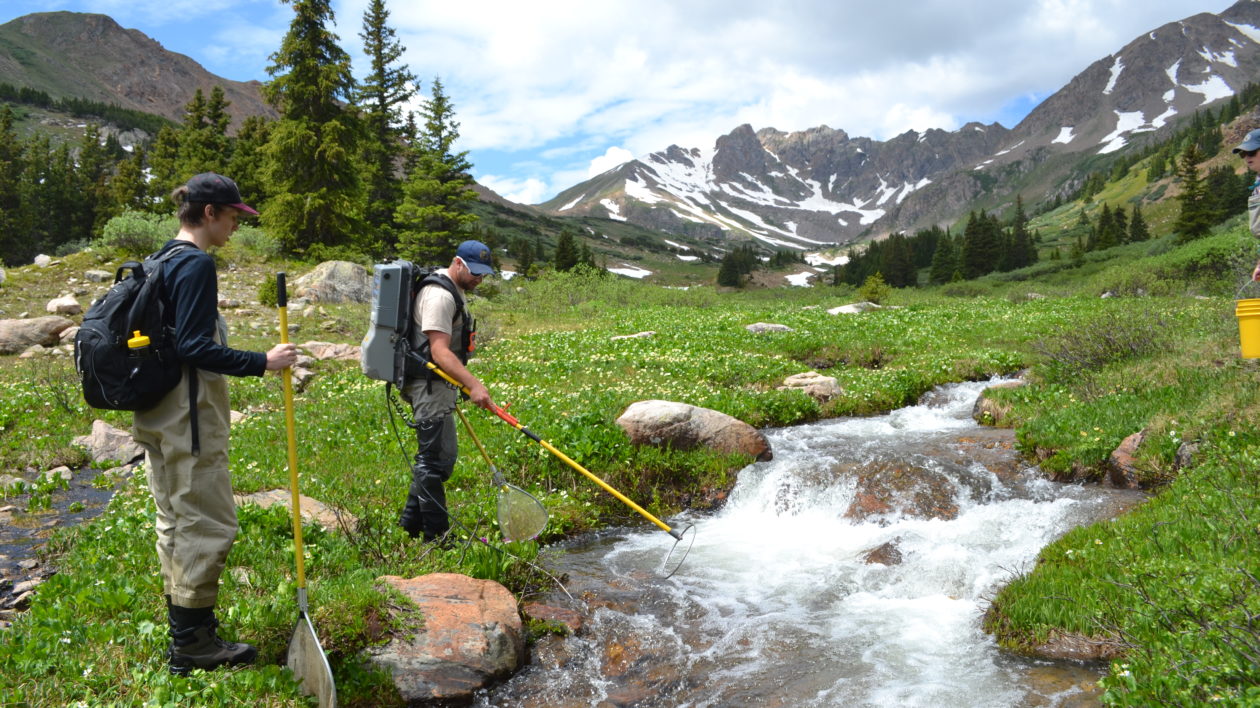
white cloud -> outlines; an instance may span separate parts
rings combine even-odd
[[[533,204],[544,201],[549,189],[549,185],[538,179],[532,177],[523,179],[493,175],[482,175],[478,177],[478,182],[506,199],[521,204]]]
[[[586,174],[588,178],[596,176],[616,167],[635,158],[634,154],[626,149],[618,147],[609,147],[604,154],[592,160]]]

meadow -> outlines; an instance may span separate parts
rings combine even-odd
[[[909,404],[938,384],[1023,372],[1027,386],[994,394],[1010,407],[1021,451],[1055,478],[1097,484],[1110,451],[1135,431],[1147,433],[1138,455],[1141,480],[1156,492],[1150,501],[1115,521],[1075,530],[1045,549],[1033,568],[1012,569],[1012,581],[994,599],[985,625],[1005,648],[1024,652],[1056,631],[1117,639],[1129,649],[1105,678],[1105,702],[1116,705],[1191,704],[1253,705],[1260,700],[1260,568],[1260,488],[1254,471],[1260,459],[1260,366],[1240,358],[1232,298],[1254,262],[1250,238],[1238,218],[1202,240],[1181,247],[1163,239],[940,288],[892,291],[879,311],[833,316],[827,310],[859,299],[851,289],[825,286],[720,293],[711,287],[676,289],[580,272],[493,284],[471,304],[482,328],[473,369],[523,423],[659,517],[712,503],[750,460],[741,456],[630,446],[615,420],[633,401],[661,398],[717,409],[760,427],[787,426],[826,417],[873,414]],[[495,525],[489,469],[467,445],[447,491],[462,541],[447,549],[413,542],[394,523],[410,477],[411,436],[381,383],[363,378],[355,362],[323,361],[295,401],[302,491],[356,519],[344,529],[304,528],[313,620],[332,663],[343,705],[394,705],[398,700],[388,679],[367,667],[360,653],[413,623],[402,600],[377,585],[378,576],[448,571],[501,581],[522,600],[555,582],[539,565],[549,542],[604,526],[644,523],[632,512],[485,411],[469,409],[469,417],[505,477],[544,501],[552,520],[539,540],[502,545]],[[152,503],[140,475],[116,479],[119,489],[107,511],[87,525],[58,532],[43,553],[60,571],[40,587],[31,608],[0,634],[0,691],[6,705],[307,704],[279,663],[295,618],[292,539],[287,510],[246,507],[222,587],[224,625],[261,647],[258,666],[176,679],[165,672],[166,625],[152,541]],[[0,358],[0,470],[84,465],[84,453],[69,443],[99,416],[126,429],[126,414],[101,414],[82,404],[69,360]],[[231,381],[232,407],[247,417],[232,429],[232,476],[239,493],[287,487],[280,385],[272,376]],[[366,305],[329,305],[289,315],[299,329],[292,339],[357,343],[368,325]],[[221,254],[223,289],[248,295],[275,269],[300,274],[310,264],[286,263],[231,246]],[[261,350],[273,339],[274,313],[255,305],[228,313],[234,345]],[[844,393],[825,403],[777,388],[785,377],[810,369],[836,377]],[[40,274],[22,267],[0,289],[0,312],[35,311]],[[47,481],[8,495],[38,514],[59,483]],[[66,257],[66,267],[82,268],[113,257],[97,253]],[[792,331],[751,334],[744,326],[758,322],[785,324]],[[1177,461],[1187,442],[1198,445],[1192,459]]]

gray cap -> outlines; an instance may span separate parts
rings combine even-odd
[[[1248,133],[1245,137],[1243,142],[1233,149],[1233,153],[1237,154],[1246,151],[1248,152],[1260,149],[1260,129],[1256,129]]]

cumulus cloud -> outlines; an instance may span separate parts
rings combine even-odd
[[[588,178],[596,176],[627,162],[634,159],[635,155],[630,151],[620,147],[609,147],[604,154],[591,160],[587,173]]]

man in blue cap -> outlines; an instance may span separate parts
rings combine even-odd
[[[449,267],[438,270],[423,281],[413,308],[414,331],[412,348],[467,388],[471,402],[488,410],[494,406],[488,390],[466,367],[472,349],[475,325],[467,310],[465,295],[477,287],[485,276],[494,272],[490,250],[484,243],[469,240],[459,245]],[[412,469],[412,481],[399,524],[413,539],[422,535],[425,541],[441,540],[449,530],[444,483],[452,474],[458,454],[454,412],[460,392],[457,388],[426,369],[421,375],[407,379],[402,392],[412,406],[418,449]]]
[[[1240,155],[1245,165],[1253,174],[1260,173],[1260,158],[1257,158],[1257,153],[1260,148],[1260,129],[1256,129],[1249,132],[1244,139],[1233,151],[1236,154]],[[1251,186],[1252,191],[1248,200],[1250,230],[1256,238],[1260,238],[1260,177]],[[1253,272],[1253,280],[1260,280],[1260,261]]]

